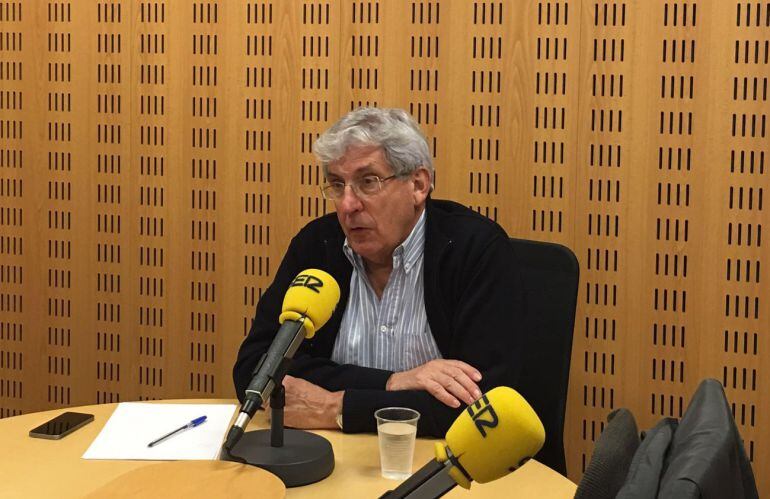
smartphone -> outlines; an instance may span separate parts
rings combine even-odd
[[[94,416],[91,414],[72,412],[65,412],[35,428],[30,430],[29,437],[49,439],[60,439],[94,420]]]

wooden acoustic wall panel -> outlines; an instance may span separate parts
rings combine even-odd
[[[226,100],[228,135],[234,142],[229,152],[229,167],[224,171],[229,184],[234,192],[223,201],[233,203],[231,214],[238,222],[233,224],[231,235],[225,236],[233,245],[231,280],[239,285],[232,289],[232,315],[222,319],[228,333],[225,337],[220,359],[234,359],[242,339],[249,331],[258,299],[269,284],[282,255],[282,246],[275,243],[276,233],[275,212],[281,213],[285,208],[277,204],[276,186],[282,179],[281,173],[282,162],[277,160],[276,152],[282,139],[280,115],[275,92],[286,82],[279,78],[275,54],[282,50],[281,39],[275,32],[282,16],[274,1],[227,4],[227,23],[230,43],[225,46],[228,61],[233,61],[226,70],[227,92],[230,97]],[[225,391],[231,379],[229,362],[217,360],[216,364],[222,377],[221,385]]]
[[[73,66],[78,67],[71,47],[76,30],[70,16],[71,5],[63,3],[55,6],[45,18],[47,39],[44,47],[48,72],[43,83],[45,95],[54,99],[53,109],[41,106],[34,110],[36,117],[45,123],[43,133],[33,144],[49,156],[47,170],[32,170],[31,186],[35,189],[36,199],[46,207],[47,223],[38,224],[38,237],[30,248],[27,261],[30,265],[39,260],[42,266],[28,266],[38,280],[40,301],[36,305],[45,307],[38,312],[46,311],[38,320],[29,324],[32,330],[46,330],[46,335],[29,335],[28,339],[36,346],[40,356],[32,365],[42,375],[34,380],[30,379],[27,387],[36,406],[65,406],[71,403],[72,387],[72,355],[76,350],[77,340],[76,317],[83,318],[83,302],[75,295],[85,287],[78,281],[72,286],[72,274],[78,275],[77,263],[85,248],[76,241],[74,228],[83,229],[88,221],[80,217],[72,198],[73,187],[83,187],[78,181],[82,179],[75,168],[84,158],[76,152],[72,129],[76,110],[83,111],[84,104],[76,90],[77,81],[73,81]],[[63,258],[50,257],[40,260],[42,245],[59,248]],[[61,102],[75,100],[73,104],[57,108],[57,95]],[[29,159],[38,165],[42,155]],[[43,14],[32,10],[30,17]]]
[[[572,245],[575,218],[573,177],[575,173],[576,155],[579,44],[580,40],[580,2],[558,0],[546,1],[532,2],[525,24],[532,33],[527,38],[529,45],[527,49],[532,64],[531,105],[523,109],[517,118],[526,120],[525,127],[531,129],[531,139],[527,147],[531,155],[526,162],[531,166],[526,173],[530,203],[527,210],[527,237]]]
[[[469,1],[456,14],[466,22],[468,36],[464,38],[464,52],[466,62],[457,76],[465,86],[462,90],[468,97],[462,108],[454,111],[463,117],[466,135],[455,147],[460,146],[453,167],[454,178],[464,188],[460,199],[472,209],[496,221],[500,220],[501,195],[501,183],[506,181],[503,171],[507,162],[505,153],[510,147],[510,138],[505,135],[506,120],[511,118],[511,110],[504,100],[503,87],[506,77],[504,60],[510,57],[511,46],[504,25],[504,20],[512,16],[512,10],[499,1]]]
[[[147,234],[163,237],[163,220],[152,216],[134,218],[136,197],[132,191],[132,141],[139,129],[133,131],[131,90],[136,87],[131,78],[132,26],[129,8],[123,1],[98,2],[85,12],[72,5],[75,22],[72,29],[85,23],[91,28],[75,36],[71,53],[80,55],[72,63],[77,79],[73,83],[89,90],[78,99],[71,118],[75,137],[81,145],[72,151],[78,163],[72,165],[73,172],[89,175],[77,184],[78,192],[72,194],[76,203],[72,217],[83,221],[73,235],[79,255],[93,266],[91,272],[81,269],[72,275],[80,284],[73,289],[73,297],[86,298],[83,305],[88,314],[73,338],[82,349],[86,341],[97,346],[90,359],[77,367],[83,375],[89,368],[95,370],[94,388],[97,403],[118,402],[136,392],[136,382],[132,380],[136,345],[133,335],[136,317],[136,288],[135,258],[132,251],[136,237],[133,228],[140,226],[139,236],[143,241]],[[74,386],[85,391],[87,385],[71,382]],[[77,398],[82,400],[92,394],[80,393]]]
[[[293,169],[294,191],[293,196],[299,204],[299,227],[333,209],[333,205],[326,203],[321,194],[320,187],[323,181],[323,171],[312,152],[313,141],[345,112],[350,108],[343,104],[339,96],[343,91],[347,92],[346,84],[348,76],[341,76],[341,51],[348,49],[348,43],[341,40],[341,25],[349,25],[350,20],[341,21],[341,2],[307,0],[295,3],[291,12],[297,25],[297,34],[293,41],[298,48],[290,80],[301,80],[297,95],[285,108],[295,117],[292,122],[294,126],[289,130],[287,138],[293,146],[288,153],[290,158],[285,166]],[[361,39],[353,49],[363,57],[375,56],[376,35],[360,35]]]
[[[171,42],[170,20],[174,12],[165,1],[153,1],[124,6],[119,4],[134,25],[128,39],[132,54],[130,68],[123,68],[122,72],[131,77],[129,103],[125,110],[131,117],[130,181],[124,186],[125,194],[124,202],[131,199],[137,208],[126,215],[132,219],[131,225],[139,229],[133,233],[132,242],[126,256],[131,265],[132,275],[124,276],[124,281],[135,297],[135,309],[131,335],[123,339],[124,348],[131,348],[136,356],[134,362],[128,362],[123,371],[132,378],[139,400],[164,398],[167,392],[166,387],[176,376],[167,353],[170,347],[172,328],[180,326],[179,322],[171,322],[169,299],[172,292],[169,269],[171,216],[172,193],[177,194],[170,181],[172,169],[199,173],[194,167],[187,169],[178,164],[172,152],[172,146],[179,136],[171,118],[176,99],[172,101]],[[106,350],[112,337],[100,334],[97,338],[98,348]]]
[[[385,74],[383,70],[385,50],[393,48],[388,44],[391,40],[385,38],[384,7],[382,1],[363,1],[341,2],[339,14],[344,21],[340,45],[340,71],[344,76],[341,80],[341,87],[337,91],[350,98],[340,102],[339,115],[362,106],[373,107],[383,105],[384,85]],[[391,68],[391,74],[399,74],[403,69],[402,67]],[[336,116],[330,118],[333,123]]]
[[[184,282],[178,282],[179,298],[185,297],[184,308],[190,318],[182,323],[186,326],[175,342],[176,359],[184,365],[183,375],[188,392],[202,397],[213,396],[220,383],[222,388],[231,381],[219,379],[216,366],[217,352],[223,335],[224,301],[220,295],[223,291],[223,272],[217,270],[217,264],[222,265],[230,255],[226,251],[223,237],[231,226],[223,215],[225,197],[229,194],[224,185],[225,172],[233,167],[227,160],[225,103],[227,96],[225,81],[221,78],[225,68],[226,29],[225,2],[207,1],[181,5],[176,2],[176,14],[184,25],[182,32],[186,35],[180,40],[182,60],[187,61],[187,66],[178,66],[179,71],[189,72],[191,79],[183,79],[182,101],[183,119],[181,165],[190,165],[189,174],[182,176],[183,168],[179,168],[177,202],[181,214],[178,234],[186,244],[176,249],[181,262],[189,262]]]
[[[709,244],[716,249],[711,276],[715,289],[708,340],[710,344],[709,374],[723,382],[748,453],[765,492],[768,466],[766,435],[770,420],[768,391],[765,385],[770,317],[768,313],[769,288],[766,271],[768,264],[766,234],[768,223],[766,199],[770,185],[767,172],[770,149],[768,135],[770,59],[770,5],[766,2],[732,1],[720,11],[719,33],[722,41],[716,54],[722,70],[713,74],[718,86],[712,108],[718,119],[710,120],[709,134],[717,139],[710,149],[716,194],[714,198],[714,234]]]
[[[125,283],[135,296],[135,307],[132,339],[124,338],[123,345],[134,348],[137,362],[130,362],[124,368],[136,384],[137,397],[141,400],[163,398],[164,383],[168,383],[169,375],[166,353],[169,348],[169,298],[170,294],[169,265],[170,250],[166,233],[170,229],[169,208],[170,204],[171,146],[170,136],[172,129],[170,117],[172,105],[170,87],[170,35],[168,17],[171,13],[166,1],[142,2],[129,18],[135,27],[126,38],[133,55],[131,69],[123,68],[123,73],[131,76],[130,99],[125,111],[130,114],[132,127],[130,164],[132,181],[127,185],[133,192],[127,192],[126,197],[138,205],[130,216],[134,219],[131,225],[139,229],[132,234],[133,250],[130,255],[132,272]],[[102,339],[106,347],[109,336]]]
[[[762,196],[768,185],[762,167],[768,146],[761,127],[768,108],[762,94],[767,65],[761,52],[768,36],[764,6],[753,2],[715,2],[681,1],[631,2],[605,0],[582,3],[582,28],[579,155],[575,247],[582,270],[575,338],[567,438],[571,473],[578,474],[585,467],[608,412],[618,407],[631,407],[642,427],[650,427],[665,416],[681,417],[695,388],[704,377],[717,378],[724,384],[763,491],[762,454],[758,450],[763,419],[761,381],[763,335],[768,319],[762,315],[762,300],[768,289],[762,279]]]
[[[74,15],[74,6],[69,2],[53,2],[44,4],[24,4],[26,12],[22,22],[29,42],[21,54],[29,70],[24,81],[32,91],[24,112],[30,135],[24,138],[24,153],[29,165],[27,206],[38,213],[25,229],[29,250],[23,255],[32,283],[27,296],[31,308],[24,316],[29,333],[24,339],[29,362],[25,362],[26,384],[25,410],[68,406],[82,399],[85,393],[94,392],[100,374],[104,380],[107,370],[97,374],[92,339],[98,311],[104,320],[117,320],[117,311],[104,301],[99,308],[95,302],[97,275],[85,273],[87,265],[97,266],[93,246],[98,222],[103,235],[116,243],[119,239],[118,204],[103,204],[99,210],[86,210],[91,193],[89,145],[96,146],[97,140],[106,148],[121,149],[119,136],[96,128],[96,99],[86,90],[84,64],[96,49],[96,38],[86,47],[83,27],[88,23]],[[119,375],[113,368],[112,379],[118,382]]]
[[[29,69],[22,56],[23,39],[26,32],[22,23],[23,9],[22,2],[2,2],[0,6],[0,93],[0,316],[0,417],[14,416],[23,413],[25,345],[24,341],[25,329],[24,301],[26,296],[28,311],[29,307],[29,275],[32,269],[24,258],[24,243],[29,241],[29,222],[24,223],[24,188],[31,186],[30,169],[24,166],[24,98],[29,96],[24,87],[24,71]]]
[[[433,160],[436,174],[434,178],[434,188],[441,190],[444,185],[438,181],[443,177],[449,164],[444,155],[439,155],[440,151],[447,151],[443,143],[447,140],[445,133],[440,148],[438,136],[450,120],[451,102],[443,103],[442,96],[448,87],[446,67],[450,57],[440,57],[439,40],[444,44],[445,53],[450,42],[442,33],[442,28],[448,24],[446,3],[435,1],[413,1],[409,2],[386,2],[391,19],[407,19],[409,28],[405,32],[393,33],[388,42],[401,49],[386,52],[388,68],[398,68],[395,72],[388,71],[383,74],[388,82],[388,103],[393,102],[406,108],[418,122],[426,135]],[[391,30],[385,30],[386,34]]]
[[[584,471],[591,456],[595,441],[603,430],[607,414],[614,409],[623,390],[623,373],[632,373],[633,363],[623,356],[623,346],[633,334],[629,327],[632,295],[628,283],[632,258],[627,245],[630,223],[626,206],[630,188],[628,155],[633,146],[629,133],[629,84],[632,79],[633,28],[631,21],[632,5],[621,1],[595,1],[582,4],[581,21],[584,40],[581,47],[579,128],[576,176],[579,180],[577,187],[576,234],[573,248],[581,263],[581,281],[578,293],[578,313],[575,330],[570,398],[566,445],[574,468]]]
[[[645,122],[653,146],[642,151],[642,158],[649,159],[652,151],[656,154],[655,162],[646,162],[644,167],[649,173],[645,187],[650,204],[648,216],[643,225],[649,251],[644,259],[642,295],[643,312],[646,317],[640,337],[646,339],[641,348],[647,364],[639,371],[648,384],[640,395],[647,398],[645,410],[656,420],[664,416],[681,417],[700,368],[697,355],[706,334],[692,304],[702,301],[702,288],[697,285],[703,275],[703,269],[693,269],[693,254],[701,244],[707,227],[696,211],[704,200],[703,173],[709,163],[702,149],[698,149],[697,129],[705,124],[706,116],[697,109],[708,85],[708,79],[703,72],[705,57],[700,56],[707,44],[702,12],[699,20],[697,2],[659,2],[651,14],[652,26],[648,42],[656,49],[655,71],[651,71],[652,81],[660,80],[654,87],[657,95],[649,99],[652,118]]]

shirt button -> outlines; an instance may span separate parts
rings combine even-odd
[[[388,331],[388,330],[387,326],[383,325],[381,325],[380,330],[380,331],[384,333]]]

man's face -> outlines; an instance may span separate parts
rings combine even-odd
[[[404,178],[394,178],[383,183],[381,192],[368,196],[358,196],[350,186],[346,187],[342,196],[335,201],[337,216],[351,248],[368,263],[390,265],[393,252],[408,236],[420,216],[430,189],[430,177],[427,169],[421,168]],[[328,165],[327,181],[350,183],[367,175],[375,175],[382,179],[389,177],[393,174],[392,168],[387,162],[381,148],[373,146],[351,147],[340,160]]]

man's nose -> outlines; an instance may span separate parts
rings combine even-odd
[[[355,212],[361,210],[363,206],[360,198],[351,185],[346,185],[341,196],[337,199],[336,204],[338,210],[347,213]]]

